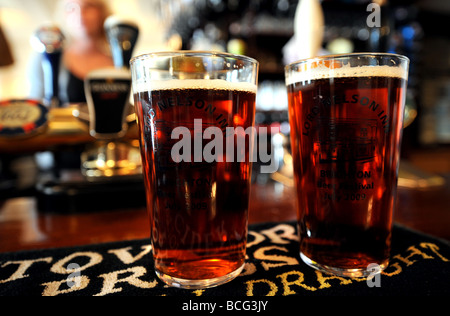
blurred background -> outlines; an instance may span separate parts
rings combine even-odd
[[[215,50],[248,55],[257,59],[261,63],[257,104],[256,123],[261,126],[279,126],[280,134],[267,136],[274,146],[272,154],[278,157],[281,167],[290,165],[285,154],[288,150],[287,136],[289,132],[284,74],[284,65],[302,57],[303,50],[314,46],[314,40],[321,40],[315,54],[328,54],[371,51],[399,53],[408,56],[411,60],[406,119],[402,152],[403,160],[411,163],[419,169],[410,172],[422,172],[423,179],[434,179],[434,173],[450,172],[450,34],[447,23],[450,13],[450,1],[432,0],[381,0],[377,1],[357,0],[247,0],[110,0],[111,14],[127,17],[137,24],[140,32],[133,55],[152,51],[188,49],[203,50]],[[0,101],[5,100],[28,98],[33,87],[29,79],[30,62],[35,51],[30,43],[30,39],[39,27],[49,23],[59,26],[64,34],[66,22],[60,10],[69,10],[57,0],[0,0]],[[17,173],[37,174],[17,167],[12,161],[32,152],[7,150],[14,141],[0,143],[1,164],[0,169],[1,191],[19,195],[20,187],[17,181],[11,184],[10,180],[18,178]],[[253,181],[260,183],[274,180],[273,175],[255,174]],[[32,180],[22,186],[22,193],[34,185]],[[305,34],[315,34],[320,29],[315,38],[301,37]],[[370,9],[373,2],[380,11]],[[299,6],[304,3],[304,12],[299,12]],[[51,151],[59,150],[58,145],[53,145]],[[37,151],[49,151],[48,147]]]

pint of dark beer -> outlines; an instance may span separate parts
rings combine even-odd
[[[219,285],[236,277],[243,269],[246,251],[249,194],[251,173],[251,138],[242,143],[235,142],[244,130],[253,127],[254,121],[258,64],[255,60],[242,56],[184,51],[184,52],[148,54],[134,58],[131,63],[134,98],[141,138],[141,148],[151,226],[151,233],[155,270],[160,279],[172,286],[186,288],[204,288]]]
[[[390,252],[392,215],[395,203],[403,118],[409,61],[406,57],[389,54],[352,54],[348,55],[328,56],[300,61],[286,66],[286,81],[288,93],[291,131],[291,144],[298,201],[298,225],[300,237],[300,256],[309,265],[320,270],[344,276],[354,277],[367,276],[375,271],[368,266],[378,265],[380,271],[388,265]]]

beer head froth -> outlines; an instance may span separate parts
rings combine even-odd
[[[329,63],[328,65],[311,63],[300,64],[297,71],[288,70],[286,76],[286,81],[287,85],[293,84],[299,82],[303,82],[313,80],[335,78],[367,77],[386,77],[399,78],[407,80],[408,73],[403,67],[379,66],[366,66],[352,67],[349,65],[340,65]]]
[[[139,93],[160,90],[175,90],[186,89],[219,90],[242,91],[248,91],[246,92],[256,93],[258,87],[254,84],[245,82],[229,82],[224,80],[214,79],[210,80],[196,79],[187,79],[185,80],[157,80],[145,82],[138,83],[134,83],[134,93]]]

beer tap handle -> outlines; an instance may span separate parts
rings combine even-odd
[[[44,82],[45,92],[44,103],[51,108],[58,107],[62,104],[59,97],[59,83],[58,79],[59,75],[60,65],[64,41],[65,38],[62,32],[57,26],[51,25],[47,26],[43,26],[36,31],[31,40],[32,45],[35,50],[42,54],[42,64],[44,76]]]
[[[115,67],[120,68],[128,68],[131,66],[129,65],[139,34],[139,29],[136,23],[126,20],[125,20],[116,16],[111,16],[105,21],[104,26],[111,49],[112,54]]]

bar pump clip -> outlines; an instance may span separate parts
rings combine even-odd
[[[59,84],[58,79],[61,59],[65,37],[61,30],[57,26],[51,25],[47,25],[39,28],[34,34],[31,39],[31,43],[35,50],[42,54],[42,64],[44,76],[45,93],[44,104],[52,108],[58,107],[62,104],[59,98]]]

